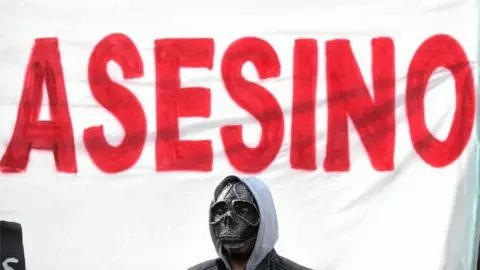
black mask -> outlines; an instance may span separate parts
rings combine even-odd
[[[247,186],[236,177],[232,177],[232,181],[228,181],[226,185],[221,190],[218,196],[210,209],[210,224],[216,237],[220,242],[223,248],[233,255],[235,251],[243,248],[255,242],[260,220],[258,206],[253,195]]]

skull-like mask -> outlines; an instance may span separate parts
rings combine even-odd
[[[212,205],[210,211],[210,223],[217,238],[225,249],[232,251],[240,249],[255,241],[259,223],[260,217],[257,204],[253,195],[247,186],[242,182],[232,177],[233,180],[227,182],[227,183],[220,192],[218,197]]]

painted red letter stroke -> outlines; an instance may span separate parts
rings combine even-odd
[[[261,124],[262,134],[258,146],[251,148],[245,145],[242,136],[242,125],[225,126],[221,128],[221,136],[228,159],[233,167],[242,172],[249,173],[259,173],[269,166],[279,152],[284,135],[284,119],[282,110],[277,100],[268,90],[257,84],[246,80],[242,75],[242,68],[246,61],[251,61],[256,68],[260,79],[274,78],[280,76],[280,63],[274,48],[267,42],[257,38],[247,37],[235,41],[228,47],[223,56],[221,70],[223,80],[227,91],[234,102],[253,116]]]
[[[125,87],[113,81],[109,76],[107,70],[107,65],[109,61],[113,61],[121,67],[124,79],[140,78],[143,74],[143,65],[141,57],[133,41],[123,34],[112,34],[101,40],[95,47],[90,57],[88,69],[88,79],[92,93],[97,102],[110,112],[114,116],[118,119],[126,133],[121,143],[117,146],[111,146],[105,137],[103,126],[96,126],[85,129],[83,137],[86,149],[93,161],[100,170],[106,173],[117,173],[131,168],[139,159],[143,149],[146,139],[147,130],[146,121],[146,116],[140,103],[133,93]]]
[[[406,107],[411,139],[415,150],[424,161],[434,167],[444,167],[456,160],[461,154],[469,141],[473,128],[475,113],[475,93],[473,76],[469,61],[460,44],[452,37],[445,35],[435,35],[424,41],[415,53],[408,70],[406,93]],[[455,80],[456,107],[451,128],[446,140],[442,141],[436,139],[426,126],[424,101],[429,79],[433,72],[440,67],[447,68],[452,74]]]
[[[291,167],[297,169],[312,170],[316,170],[316,128],[315,115],[317,86],[318,68],[318,50],[317,41],[313,39],[299,39],[295,41],[294,52],[293,91],[292,122],[290,156]]]
[[[36,39],[31,53],[24,80],[23,90],[18,110],[17,118],[12,138],[0,163],[1,171],[6,172],[21,172],[26,169],[31,148],[53,151],[57,172],[76,173],[77,169],[75,148],[72,125],[69,110],[58,43],[56,38]],[[49,103],[50,120],[46,121],[39,120],[43,93],[42,87],[45,81]]]
[[[373,168],[379,171],[389,171],[394,169],[395,121],[395,80],[394,45],[392,40],[388,38],[378,38],[372,40],[372,65],[373,87],[373,100],[362,77],[361,71],[356,61],[348,40],[333,40],[326,43],[327,100],[328,104],[328,125],[326,155],[324,162],[324,171],[348,171],[350,167],[348,128],[347,115],[351,120],[358,133],[372,164]]]
[[[195,87],[181,88],[180,68],[206,68],[210,70],[213,68],[214,44],[214,39],[164,39],[155,41],[156,92],[157,135],[156,140],[156,171],[211,171],[213,167],[213,152],[211,140],[192,141],[180,140],[178,117],[209,117],[211,113],[211,96],[210,89],[201,87]]]

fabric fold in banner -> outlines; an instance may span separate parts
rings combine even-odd
[[[1,266],[0,270],[25,270],[25,259],[23,241],[23,237],[21,224],[14,222],[0,221],[0,258]]]

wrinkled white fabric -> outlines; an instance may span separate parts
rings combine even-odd
[[[225,125],[242,124],[245,143],[256,146],[261,130],[257,121],[233,102],[225,90],[220,74],[221,58],[227,46],[236,39],[246,36],[257,36],[269,42],[275,49],[281,63],[281,75],[276,79],[259,80],[253,65],[244,66],[245,78],[262,84],[278,99],[285,116],[285,136],[279,153],[268,169],[257,175],[271,188],[278,217],[279,238],[275,247],[279,254],[303,265],[320,270],[407,270],[471,270],[475,257],[474,240],[478,197],[476,147],[476,133],[458,160],[445,168],[437,169],[425,164],[412,147],[405,110],[405,78],[408,66],[416,49],[429,36],[440,33],[449,34],[459,41],[472,63],[473,70],[477,75],[478,19],[478,0],[339,0],[333,1],[199,0],[84,0],[80,1],[50,0],[0,0],[0,156],[4,153],[15,123],[26,65],[35,37],[58,37],[76,146],[78,175],[57,174],[51,152],[32,151],[27,173],[13,175],[0,174],[0,219],[22,222],[27,269],[38,270],[132,270],[180,270],[217,256],[211,244],[206,215],[214,188],[223,177],[234,172],[225,155],[219,129]],[[372,85],[370,39],[382,36],[392,37],[395,44],[396,96],[395,172],[378,172],[374,170],[353,126],[349,123],[351,171],[344,173],[328,173],[323,170],[327,127],[325,67],[325,41],[336,38],[349,39],[367,85]],[[155,172],[155,93],[154,40],[175,37],[212,37],[215,41],[214,69],[181,70],[182,86],[198,86],[211,88],[211,116],[207,118],[184,118],[180,120],[181,140],[212,140],[215,167],[210,173]],[[129,88],[141,102],[147,118],[148,138],[140,160],[130,170],[114,175],[103,174],[95,166],[85,150],[82,137],[84,129],[102,124],[108,141],[114,145],[120,143],[124,134],[119,122],[94,100],[87,81],[87,66],[92,49],[104,36],[115,32],[125,33],[136,43],[144,64],[144,76],[138,79],[124,79],[118,66],[110,62],[109,72],[113,80]],[[293,45],[296,38],[317,38],[319,52],[316,114],[317,150],[317,170],[308,172],[290,169]],[[443,69],[430,79],[425,105],[427,127],[441,140],[447,137],[455,105],[452,77]],[[40,118],[49,119],[46,106]]]

